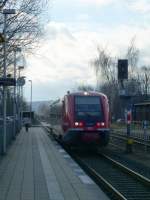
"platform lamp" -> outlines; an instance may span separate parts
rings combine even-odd
[[[18,91],[18,111],[19,117],[20,127],[22,126],[22,122],[21,119],[22,121],[21,108],[22,105],[21,100],[21,91],[22,85],[20,84],[21,72],[24,68],[24,66],[18,66],[18,69],[19,75],[17,79]]]
[[[24,68],[24,66],[18,66],[18,73],[19,71],[18,78],[19,81],[21,74],[21,72]],[[18,83],[18,91],[20,97],[20,85]]]
[[[17,110],[16,105],[16,84],[14,87],[14,94],[13,109],[14,123],[13,138],[14,139],[15,139],[16,133],[16,113],[17,115],[16,110]],[[14,79],[16,80],[17,65],[16,60],[17,62],[17,52],[21,52],[21,47],[15,46],[14,47],[13,51],[14,49]]]

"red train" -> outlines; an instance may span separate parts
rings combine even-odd
[[[92,146],[105,146],[107,145],[109,140],[109,136],[110,120],[108,99],[107,98],[104,94],[96,92],[85,92],[69,93],[65,96],[63,101],[62,104],[61,123],[61,127],[62,131],[59,131],[59,138],[61,138],[64,143],[73,146],[89,145]]]

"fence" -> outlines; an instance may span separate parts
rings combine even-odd
[[[14,129],[14,122],[12,121],[8,122],[7,121],[6,132],[6,148],[8,148],[8,147],[11,143],[14,137],[13,133]],[[3,126],[1,123],[0,128],[0,154],[4,153],[3,152]],[[17,120],[16,123],[16,132],[15,136],[18,134],[21,128],[20,124]]]

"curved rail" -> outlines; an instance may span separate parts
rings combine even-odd
[[[127,200],[127,198],[126,198],[114,187],[104,178],[98,173],[97,174],[96,170],[87,165],[82,159],[77,156],[74,157],[77,162],[81,165],[88,174],[90,174],[99,185],[103,185],[104,189],[108,192],[112,194],[114,198],[115,197],[118,200]]]
[[[113,197],[113,199],[122,200],[128,199],[131,200],[142,200],[142,199],[146,200],[150,199],[150,190],[149,192],[150,184],[150,180],[143,176],[137,173],[116,161],[109,157],[103,154],[102,154],[98,162],[98,157],[95,162],[95,166],[91,166],[90,162],[94,164],[94,159],[92,162],[82,157],[74,155],[77,162],[95,179],[98,184],[103,185],[103,186]],[[93,158],[88,158],[91,159]]]
[[[117,161],[116,161],[110,157],[104,154],[99,154],[101,155],[107,159],[111,162],[114,163],[112,164],[119,168],[126,173],[132,176],[138,180],[142,182],[144,183],[142,184],[144,184],[149,187],[150,187],[150,179],[149,179],[138,173],[130,169],[124,165],[120,163]]]
[[[111,194],[111,199],[120,200],[146,200],[150,199],[150,190],[149,192],[150,184],[150,180],[143,176],[137,173],[123,165],[111,158],[103,154],[102,153],[101,157],[97,156],[96,160],[92,160],[92,163],[95,163],[95,166],[89,165],[90,161],[86,159],[79,157],[81,156],[73,155],[73,156],[76,160],[96,181],[98,183],[103,186],[105,190]],[[93,158],[88,158],[91,159],[95,159]]]

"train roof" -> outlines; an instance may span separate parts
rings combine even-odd
[[[69,93],[68,91],[67,95],[72,96],[85,96],[83,95],[92,96],[101,96],[106,97],[106,95],[102,93],[98,92],[93,91],[95,92],[92,91],[86,92],[87,91],[83,92],[77,92]]]

